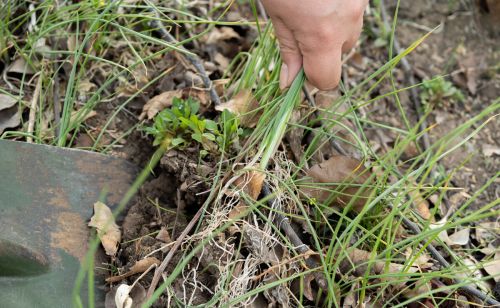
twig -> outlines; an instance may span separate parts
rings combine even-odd
[[[424,150],[428,150],[430,147],[430,139],[428,134],[426,130],[427,128],[427,122],[423,115],[422,111],[422,107],[416,87],[412,87],[410,90],[410,99],[413,103],[416,110],[417,117],[420,121],[420,130],[422,133],[422,138],[423,142]],[[408,84],[415,85],[416,83],[412,68],[406,57],[403,57],[401,60],[402,67]],[[388,28],[390,27],[388,20],[387,13],[385,6],[385,0],[380,1],[381,12],[381,16],[385,27]],[[395,32],[393,38],[394,49],[397,54],[400,54],[402,50],[398,41]]]
[[[150,299],[153,294],[160,279],[162,274],[173,257],[175,253],[181,245],[184,239],[198,221],[206,206],[202,206],[191,220],[184,230],[179,236],[176,240],[174,245],[169,252],[162,262],[159,267],[156,268],[154,275],[147,293],[146,299]]]
[[[474,287],[469,286],[465,285],[467,286],[462,286],[458,288],[460,290],[465,293],[473,296],[478,298],[483,301],[487,304],[496,307],[500,307],[500,302],[490,297]],[[439,263],[443,268],[449,268],[450,264],[446,260],[432,244],[428,244],[426,248],[431,254]],[[421,234],[421,231],[418,225],[414,223],[410,220],[399,214],[405,226],[416,234]],[[459,284],[463,282],[457,278],[453,279],[455,284]]]
[[[54,130],[56,141],[59,137],[59,128],[61,113],[60,93],[58,92],[60,91],[59,86],[59,81],[56,68],[56,64],[54,62],[54,73],[55,71],[53,78],[53,100],[54,122]]]
[[[195,68],[200,75],[205,87],[209,91],[212,102],[216,105],[218,105],[221,103],[220,99],[213,86],[213,84],[204,68],[203,64],[197,55],[187,54],[182,54]],[[163,39],[168,42],[179,46],[177,47],[186,50],[183,46],[179,45],[179,43],[165,28],[163,24],[160,20],[159,13],[152,8],[151,7],[151,11],[156,15],[156,19],[152,20],[151,23],[152,27],[157,29],[160,33]]]
[[[275,212],[276,218],[276,223],[281,230],[283,231],[291,243],[295,247],[293,247],[299,255],[310,256],[311,249],[305,244],[302,241],[293,229],[288,218],[280,213]],[[318,285],[322,290],[328,291],[328,284],[325,277],[323,273],[319,272],[314,272],[313,274]],[[311,269],[320,267],[314,259],[310,257],[306,257],[305,260],[306,266]],[[268,185],[265,182],[262,189],[262,193],[264,197],[269,196],[271,193]],[[270,198],[267,202],[269,207],[273,208],[275,202],[274,198]]]
[[[36,115],[37,106],[37,102],[38,102],[41,90],[42,84],[42,77],[41,73],[39,77],[38,75],[38,80],[35,89],[31,102],[29,116],[27,132],[28,135],[30,135],[33,133]],[[26,140],[27,143],[32,143],[34,139],[30,136],[28,136]]]
[[[302,90],[306,99],[311,107],[314,109],[313,113],[315,117],[316,117],[320,124],[320,127],[324,127],[323,123],[320,117],[320,115],[316,106],[314,98],[312,96],[305,85],[303,85]],[[344,156],[348,156],[348,154],[340,145],[334,138],[329,138],[329,141],[332,147],[340,154]]]

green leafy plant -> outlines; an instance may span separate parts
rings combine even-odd
[[[465,98],[462,92],[450,82],[442,78],[437,78],[429,80],[424,80],[422,84],[422,91],[420,95],[421,98],[424,103],[430,106],[434,106],[441,105],[445,101],[452,103],[460,102],[464,102]]]
[[[146,132],[154,136],[154,140],[153,145],[157,146],[165,142],[170,147],[182,147],[187,145],[194,141],[198,142],[203,148],[200,154],[205,155],[219,151],[227,151],[230,145],[242,134],[242,130],[239,126],[238,120],[233,114],[226,110],[221,114],[219,123],[209,119],[204,118],[198,114],[200,107],[199,102],[191,98],[185,100],[178,98],[174,98],[171,107],[162,111],[155,117],[153,126],[144,128]]]

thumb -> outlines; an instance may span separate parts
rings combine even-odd
[[[280,52],[283,63],[281,67],[280,78],[280,88],[283,89],[291,85],[291,84],[300,70],[302,66],[302,56],[297,42],[291,30],[290,30],[280,19],[276,18],[272,20],[275,27],[275,32],[278,39],[280,48]]]
[[[304,70],[309,82],[319,89],[322,90],[329,90],[335,88],[340,81],[341,75],[341,70],[342,62],[341,64],[342,45],[334,45],[328,48],[312,48],[307,50],[303,50],[304,64]]]

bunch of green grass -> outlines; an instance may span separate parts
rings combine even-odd
[[[327,205],[305,200],[297,195],[301,185],[297,176],[319,147],[313,143],[304,151],[308,154],[295,167],[296,172],[287,177],[279,176],[272,172],[267,173],[269,181],[277,184],[277,199],[287,196],[296,212],[291,214],[280,212],[296,219],[303,219],[311,232],[312,249],[321,253],[320,270],[326,277],[330,288],[316,302],[328,306],[338,306],[338,293],[357,292],[361,302],[370,297],[380,300],[394,286],[402,282],[411,282],[424,286],[433,279],[444,277],[453,278],[464,272],[470,277],[461,280],[463,284],[478,284],[487,277],[479,279],[469,275],[473,270],[463,263],[461,256],[475,252],[479,248],[451,250],[438,239],[439,232],[464,227],[483,218],[498,216],[498,199],[475,210],[470,207],[488,187],[498,179],[498,173],[461,205],[444,226],[433,229],[412,210],[411,191],[418,189],[426,197],[436,193],[441,203],[449,189],[452,173],[435,176],[433,172],[444,157],[451,155],[475,135],[500,110],[500,100],[495,100],[486,108],[409,161],[404,166],[400,166],[401,157],[407,147],[423,137],[418,123],[411,124],[404,119],[405,127],[395,127],[360,116],[359,109],[387,98],[394,98],[401,112],[400,117],[406,119],[398,98],[398,94],[409,88],[396,88],[372,98],[372,94],[380,84],[387,81],[400,60],[414,50],[425,38],[420,39],[400,54],[390,58],[387,63],[351,90],[344,88],[345,95],[329,110],[323,110],[323,127],[317,128],[289,122],[291,113],[300,101],[300,93],[304,78],[302,72],[287,92],[281,93],[278,86],[280,60],[278,48],[271,27],[261,28],[258,41],[252,51],[237,58],[246,60],[234,64],[234,80],[238,90],[249,90],[260,105],[261,119],[240,156],[248,158],[247,163],[259,163],[258,169],[262,171],[273,162],[281,162],[274,156],[287,128],[301,128],[315,135],[318,140],[338,139],[331,131],[345,118],[354,123],[357,129],[349,131],[355,141],[353,145],[381,171],[365,188],[373,188],[373,195],[361,214],[353,216],[347,210],[334,212],[338,217],[335,222],[325,214]],[[155,37],[151,31],[140,32],[133,30],[132,25],[146,24],[155,17],[144,12],[151,7],[123,5],[118,2],[83,2],[57,7],[55,1],[46,1],[31,12],[16,16],[6,16],[0,20],[1,46],[13,46],[18,54],[37,66],[33,42],[41,38],[58,38],[61,30],[71,29],[70,34],[81,38],[74,51],[54,50],[45,53],[62,57],[57,61],[47,57],[53,68],[42,67],[44,83],[49,88],[62,67],[62,61],[71,61],[73,65],[66,87],[61,120],[58,125],[49,125],[54,132],[52,136],[45,136],[41,130],[43,117],[38,115],[34,133],[30,135],[36,142],[72,147],[78,131],[86,129],[82,122],[86,115],[98,105],[116,97],[113,85],[120,77],[132,77],[135,67],[146,67],[164,54],[173,50],[187,52]],[[432,241],[438,241],[451,256],[452,264],[450,268],[427,272],[409,273],[408,269],[425,253],[425,247]],[[110,67],[111,73],[78,109],[77,117],[70,117],[75,109],[78,85],[86,77],[87,69],[93,64],[104,64]],[[242,295],[222,303],[223,293],[214,294],[209,304],[230,307],[279,285],[287,285],[296,279],[300,280],[304,291],[304,277],[316,269],[308,269],[269,283],[264,283]],[[185,255],[145,305],[151,306],[182,272],[196,254],[213,238],[231,226],[233,222],[225,222]],[[346,278],[350,273],[339,274],[341,262],[346,260],[348,248],[359,248],[372,252],[372,256],[366,263],[368,270],[355,280]],[[99,242],[95,239],[80,272],[73,293],[76,306],[84,306],[80,294],[83,283],[87,280],[89,293],[87,300],[89,307],[93,307],[93,257]],[[207,29],[215,25],[228,24],[191,15],[183,10],[157,7],[166,26],[175,24],[192,25],[207,24]],[[391,150],[382,156],[373,151],[364,130],[372,127],[394,132],[400,136]],[[268,207],[265,200],[254,201],[247,198],[248,210],[239,216],[255,215],[264,223],[270,224],[293,255],[293,247],[265,212],[278,210]],[[106,41],[111,37],[125,41],[136,62],[130,65],[106,59]],[[398,293],[392,298],[383,298],[387,306],[400,307],[423,298],[431,298],[436,306],[448,299],[437,296],[438,291],[455,291],[460,285],[453,284],[439,289],[430,289],[404,302],[397,302]],[[123,112],[131,101],[165,75],[166,71],[145,85],[115,109],[95,141],[93,150],[108,151],[122,136],[104,148],[97,147],[105,131],[119,112]],[[157,162],[166,148],[160,148],[147,168],[137,180],[120,205],[121,210],[147,178],[151,169]],[[17,41],[13,32],[27,22],[35,11],[39,17],[38,30],[28,33],[24,45]],[[402,222],[402,217],[407,217],[419,223],[423,230],[420,234],[410,235],[403,240],[396,239]],[[397,262],[407,269],[397,273],[386,272],[374,275],[369,270],[378,261],[387,263]],[[25,131],[5,133],[2,138],[28,137]],[[296,306],[306,305],[303,291],[293,301]],[[13,12],[23,2],[9,2],[8,11]],[[85,45],[91,42],[96,46],[94,55],[85,50]],[[340,104],[350,104],[348,110],[341,113],[335,111]],[[119,5],[133,9],[130,13],[118,14]],[[370,210],[381,206],[386,207],[382,215]],[[200,35],[193,35],[178,44],[182,45],[195,39]],[[53,105],[39,105],[39,115]],[[219,168],[214,188],[222,176],[223,169]],[[166,17],[166,12],[180,16],[175,20]],[[44,90],[40,101],[48,101]],[[82,32],[81,23],[86,22],[86,32]],[[411,252],[409,257],[401,257],[404,251]],[[231,275],[219,279],[232,280]],[[23,91],[18,94],[22,102]],[[150,46],[154,46],[154,52],[150,52]],[[331,191],[332,195],[343,192]],[[389,183],[389,178],[398,179]]]
[[[452,250],[438,238],[438,233],[468,227],[475,222],[498,215],[499,200],[495,200],[474,210],[471,206],[487,188],[495,182],[500,174],[496,174],[456,210],[441,228],[429,228],[430,222],[422,219],[413,209],[415,198],[413,192],[418,189],[425,198],[438,194],[438,204],[431,214],[435,215],[447,192],[454,192],[449,183],[453,174],[433,174],[442,159],[458,150],[479,132],[494,116],[500,108],[500,100],[496,100],[476,115],[433,143],[431,147],[401,165],[403,153],[410,144],[418,142],[425,132],[420,131],[420,123],[410,124],[398,98],[398,94],[420,84],[398,89],[390,79],[392,72],[401,60],[416,48],[427,36],[421,38],[401,53],[389,59],[387,63],[351,90],[344,88],[345,95],[336,102],[332,110],[321,110],[326,117],[321,119],[324,127],[317,129],[289,122],[291,112],[300,100],[300,91],[304,78],[301,72],[288,92],[281,94],[278,88],[279,61],[276,42],[271,33],[271,28],[267,27],[262,32],[258,42],[241,69],[237,82],[240,89],[251,90],[254,98],[258,100],[263,114],[242,155],[247,155],[250,166],[259,161],[259,170],[264,170],[272,160],[279,165],[279,160],[273,157],[288,127],[299,127],[314,133],[320,138],[339,138],[330,132],[344,118],[355,124],[356,130],[349,130],[359,151],[372,160],[371,164],[379,170],[378,176],[373,175],[361,188],[373,190],[372,196],[361,213],[353,216],[348,210],[357,197],[353,197],[343,211],[333,211],[338,218],[334,222],[325,214],[326,210],[332,211],[327,205],[316,202],[305,203],[296,193],[301,189],[297,176],[279,177],[273,172],[267,172],[268,178],[278,183],[277,197],[285,194],[299,212],[288,216],[304,220],[311,235],[312,248],[320,253],[320,269],[324,274],[329,285],[327,292],[321,291],[315,303],[330,307],[339,305],[338,291],[344,295],[350,292],[358,293],[360,302],[370,299],[381,302],[390,307],[403,307],[407,304],[429,298],[437,307],[445,301],[454,300],[453,292],[463,285],[479,285],[490,277],[477,278],[470,274],[483,266],[481,262],[472,268],[463,263],[462,257],[479,250],[463,248]],[[269,283],[264,283],[242,295],[221,303],[222,294],[215,294],[210,302],[225,307],[230,307],[280,285],[288,286],[292,280],[298,279],[302,282],[301,293],[297,299],[291,295],[296,306],[305,305],[303,290],[305,278],[314,269],[308,269]],[[360,116],[359,109],[387,98],[394,98],[399,107],[401,119],[406,127],[395,127]],[[427,255],[426,248],[432,242],[438,242],[452,258],[450,267],[424,272],[410,272],[420,256]],[[230,222],[222,225],[194,247],[176,267],[146,306],[151,305],[182,271],[196,253],[220,232],[231,226]],[[399,136],[391,150],[381,155],[373,151],[364,130],[371,127],[394,132]],[[256,201],[245,199],[251,207],[240,216],[255,215],[261,219],[263,224],[270,224],[292,253],[295,249],[265,212],[278,209],[268,207],[263,200]],[[371,252],[371,258],[356,266],[366,266],[366,271],[353,280],[349,278],[353,273],[340,272],[342,263],[349,260],[348,251],[355,248]],[[416,234],[406,233],[404,239],[400,239],[403,218],[408,218],[420,224],[423,232]],[[460,276],[461,282],[437,288],[429,288],[431,281],[444,277],[454,279]],[[371,98],[373,93],[382,82],[391,82],[394,90]],[[375,274],[370,270],[380,262],[386,264],[386,270]],[[338,113],[334,109],[341,104],[346,104],[350,106],[346,112]],[[403,268],[398,272],[390,271],[390,263],[400,264]],[[311,154],[319,150],[317,146],[311,145],[304,151]],[[304,168],[305,159],[296,167],[298,172]],[[330,190],[333,195],[342,194],[342,191]],[[412,296],[402,295],[414,289]],[[391,290],[396,287],[400,288],[395,295]],[[373,211],[374,208],[383,208],[382,212]],[[230,281],[232,276],[219,278]],[[449,291],[444,297],[440,293]]]

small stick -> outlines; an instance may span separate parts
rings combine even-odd
[[[180,235],[175,242],[174,246],[172,247],[167,255],[162,262],[159,267],[156,268],[154,275],[147,293],[146,298],[147,299],[151,298],[161,277],[167,266],[173,257],[175,253],[181,245],[184,239],[198,221],[206,206],[202,206],[191,220],[184,230]]]
[[[321,127],[324,127],[323,123],[321,119],[315,103],[315,101],[305,85],[303,85],[302,89],[305,97],[308,102],[310,106],[310,107],[314,109],[313,113],[316,118],[317,118],[319,122]],[[348,154],[340,145],[334,138],[329,138],[329,141],[332,147],[340,154],[344,156],[348,156]]]
[[[311,269],[320,267],[314,259],[310,257],[310,253],[312,250],[305,244],[302,241],[293,229],[288,218],[280,213],[275,212],[276,218],[276,222],[279,228],[283,231],[290,241],[294,247],[294,250],[300,255],[306,256],[305,261],[307,267]],[[325,277],[323,273],[319,272],[314,272],[313,274],[317,282],[321,289],[328,291],[328,284]],[[262,189],[262,193],[264,197],[269,196],[271,193],[268,185],[265,182]],[[273,208],[275,202],[274,198],[267,201],[269,207]]]
[[[28,135],[31,135],[33,133],[35,121],[37,107],[37,103],[39,99],[40,94],[42,85],[42,75],[40,75],[37,82],[33,96],[31,102],[30,108],[28,125],[27,132]],[[26,139],[27,144],[28,143],[33,143],[33,138],[30,136]]]
[[[205,88],[209,90],[210,96],[212,101],[216,106],[221,104],[220,98],[216,92],[212,82],[208,76],[201,61],[198,56],[190,54],[182,54],[195,68],[200,75],[204,84]],[[160,20],[160,16],[155,10],[151,8],[151,10],[155,15],[157,19],[152,20],[151,23],[152,27],[158,29],[163,39],[168,42],[173,44],[178,45],[179,43],[165,28],[163,24]],[[177,46],[185,50],[187,50],[182,46]]]
[[[417,88],[413,86],[410,90],[410,99],[413,103],[415,108],[418,119],[421,120],[420,129],[423,133],[422,137],[423,141],[424,150],[428,150],[430,147],[430,139],[428,134],[426,130],[428,125],[427,120],[423,118],[422,109],[422,105],[418,96]],[[412,85],[416,84],[412,68],[406,57],[403,57],[401,60],[402,67],[408,84]],[[384,0],[381,0],[380,4],[381,10],[381,16],[385,27],[389,28],[389,24]],[[394,33],[393,41],[395,52],[398,54],[400,54],[402,50],[395,34]]]

